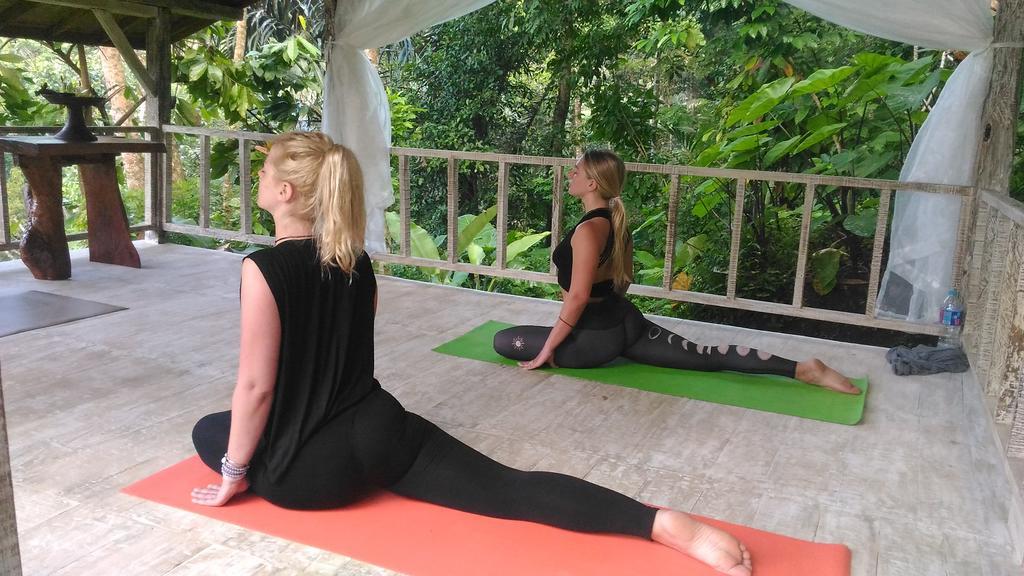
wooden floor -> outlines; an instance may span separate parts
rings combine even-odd
[[[846,543],[853,551],[854,575],[1018,575],[1006,522],[1010,488],[974,382],[959,375],[897,378],[888,371],[883,349],[656,318],[700,343],[732,342],[801,358],[816,355],[851,375],[868,375],[872,384],[863,423],[849,427],[729,407],[439,355],[430,349],[486,319],[551,324],[557,304],[383,278],[377,329],[377,378],[403,403],[489,455],[514,466],[572,473],[647,501],[809,540]],[[85,254],[75,253],[71,282],[36,282],[19,262],[0,263],[0,295],[35,289],[128,307],[126,311],[1,338],[0,351],[23,566],[26,574],[387,574],[387,570],[119,494],[118,489],[192,454],[190,429],[199,416],[229,408],[238,335],[238,256],[178,246],[139,243],[143,270],[89,263]]]

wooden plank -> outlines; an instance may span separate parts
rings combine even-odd
[[[639,163],[625,163],[626,170],[630,172],[729,179],[760,180],[778,182],[813,184],[820,186],[837,186],[872,189],[891,188],[895,190],[909,190],[934,193],[960,195],[967,194],[972,187],[918,182],[902,182],[893,180],[861,178],[748,170],[711,168],[676,165],[666,165]],[[477,152],[394,147],[392,153],[428,158],[455,158],[460,160],[504,162],[515,164],[546,166],[573,166],[576,159]]]
[[[974,223],[974,212],[976,204],[974,193],[970,195],[961,197],[957,233],[957,239],[952,259],[951,287],[959,290],[962,296],[965,282],[964,264],[969,242],[969,236],[972,232]]]
[[[679,187],[679,175],[671,175],[668,209],[668,218],[665,245],[665,254],[663,274],[663,288],[666,290],[672,290],[675,253],[675,247],[678,205]]]
[[[495,266],[483,265],[475,265],[464,262],[454,262],[413,257],[406,257],[395,254],[385,254],[375,253],[370,256],[376,261],[422,267],[435,268],[459,272],[465,272],[489,276],[537,282],[556,283],[558,279],[553,275],[547,273],[505,268],[501,269]]]
[[[139,59],[132,45],[111,13],[100,9],[96,9],[92,12],[123,58],[125,63],[145,90],[147,95],[158,93],[157,82]]]
[[[226,5],[198,0],[137,0],[129,1],[107,0],[25,0],[32,3],[82,9],[100,9],[118,15],[146,18],[153,18],[160,7],[174,14],[207,20],[213,22],[223,20],[239,20],[243,17],[244,9]]]
[[[887,233],[888,217],[890,209],[892,190],[882,188],[880,196],[872,252],[865,314],[872,319],[876,316],[876,304],[881,273],[881,263],[885,238]]]
[[[745,198],[746,180],[741,179],[736,180],[736,190],[733,217],[731,227],[731,234],[730,255],[727,282],[727,296],[730,300],[735,299],[736,290],[739,255],[741,244],[744,200]]]
[[[157,10],[154,6],[148,6],[134,2],[130,2],[118,0],[27,0],[25,1],[41,4],[82,9],[98,9],[114,14],[145,18],[151,18],[156,16]]]
[[[964,301],[965,309],[971,311],[980,310],[983,283],[981,276],[982,265],[987,244],[987,228],[990,212],[990,206],[982,201],[977,201],[978,208],[974,216],[972,253],[969,259],[968,283],[965,287]],[[965,321],[963,333],[964,349],[975,358],[978,353],[976,323]]]
[[[66,142],[51,136],[35,136],[9,135],[0,137],[0,150],[26,156],[63,156],[76,155],[80,156],[118,154],[136,152],[140,153],[155,152],[164,152],[164,145],[160,142],[156,142],[133,138],[124,138],[109,136],[98,136],[98,140],[91,142]]]
[[[564,170],[562,166],[552,166],[553,176],[552,192],[551,235],[549,241],[552,253],[560,240],[562,232],[563,204],[563,182]],[[549,267],[549,272],[553,274],[557,271],[553,261],[552,260]]]
[[[156,126],[90,126],[90,131],[97,135],[114,135],[135,133],[140,134],[159,134],[161,131]],[[20,135],[51,135],[55,134],[61,130],[63,126],[0,126],[0,134],[5,135],[19,134]]]
[[[805,281],[807,257],[809,248],[809,237],[812,220],[812,214],[816,188],[814,184],[806,184],[801,224],[801,231],[799,243],[792,304],[796,307],[803,307],[803,293]]]
[[[448,170],[447,174],[448,186],[447,208],[448,208],[447,228],[448,262],[453,263],[458,260],[457,247],[459,198],[458,175],[458,162],[454,156],[448,158]]]
[[[0,574],[12,576],[19,576],[21,572],[21,566],[11,470],[9,444],[7,432],[2,380],[2,374],[0,374]]]
[[[803,307],[798,308],[788,304],[765,302],[742,298],[729,299],[727,296],[676,290],[669,292],[657,287],[634,285],[629,288],[629,293],[643,296],[744,310],[860,326],[879,328],[917,334],[934,335],[941,334],[942,326],[935,324],[917,324],[900,320],[876,319],[867,318],[862,314]]]
[[[401,154],[398,158],[399,165],[400,227],[400,253],[404,256],[411,256],[411,245],[410,232],[411,218],[410,214],[411,208],[411,199],[409,157]]]
[[[505,162],[499,162],[498,166],[497,199],[497,219],[496,260],[495,264],[498,268],[502,269],[506,268],[507,248],[508,201],[509,165]]]
[[[211,148],[209,136],[203,135],[199,137],[200,141],[200,163],[199,167],[200,183],[199,191],[200,197],[200,213],[199,226],[202,228],[210,228],[210,156]]]
[[[200,0],[132,0],[133,3],[163,8],[174,14],[212,21],[237,21],[242,19],[244,15],[244,8],[236,7],[213,2],[204,2]]]
[[[148,224],[140,224],[129,227],[129,231],[133,233],[142,232],[150,232],[156,230],[156,226]],[[87,240],[88,238],[88,232],[80,232],[82,233],[68,234],[66,236],[66,241]],[[15,241],[7,244],[0,244],[0,250],[17,250],[19,247],[19,242]]]
[[[989,373],[993,359],[993,354],[1001,352],[994,349],[994,341],[996,328],[999,323],[1000,280],[1003,276],[1011,246],[1013,222],[1000,211],[989,225],[988,237],[991,238],[991,245],[987,251],[988,265],[984,271],[988,286],[981,317],[977,314],[972,315],[974,321],[980,320],[982,331],[979,346],[980,365],[972,366],[976,370],[980,370],[984,377],[979,379],[983,383],[989,379]]]
[[[5,245],[11,243],[10,219],[9,208],[8,191],[6,160],[6,154],[0,151],[0,244]]]
[[[163,227],[165,231],[208,237],[226,241],[236,241],[269,246],[274,243],[274,236],[250,234],[244,234],[240,232],[211,228],[202,228],[198,226],[181,224],[165,223]]]
[[[252,218],[251,193],[252,189],[251,174],[251,157],[250,152],[251,144],[249,140],[239,139],[239,147],[240,213],[240,229],[243,234],[252,234]]]
[[[165,132],[197,136],[204,135],[212,137],[230,139],[246,139],[256,141],[265,141],[273,139],[276,135],[272,133],[232,130],[183,126],[168,124],[164,124],[161,129]]]

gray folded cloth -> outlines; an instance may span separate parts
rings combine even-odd
[[[904,346],[898,346],[889,350],[886,355],[887,360],[891,363],[894,373],[898,375],[922,375],[948,372],[955,373],[966,372],[970,367],[965,353],[959,348],[918,345],[912,348]]]

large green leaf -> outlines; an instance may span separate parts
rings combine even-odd
[[[725,139],[729,140],[738,138],[767,131],[779,125],[781,121],[775,120],[771,121],[763,122],[739,128],[725,135]]]
[[[692,215],[699,218],[704,218],[713,208],[726,199],[726,195],[720,182],[716,179],[712,178],[704,181],[693,190],[693,195],[698,198],[691,211]]]
[[[776,144],[766,153],[766,154],[763,160],[763,167],[767,168],[789,153],[798,143],[804,136],[802,134]]]
[[[460,256],[462,252],[466,250],[468,245],[474,241],[478,235],[490,221],[494,219],[497,211],[496,205],[489,208],[477,216],[466,215],[460,216],[460,224],[462,224],[464,218],[468,216],[472,216],[472,219],[464,227],[460,225],[460,230],[458,237],[458,244],[457,251]]]
[[[827,248],[815,252],[811,257],[811,267],[813,272],[812,281],[812,288],[820,295],[825,295],[831,292],[835,286],[841,258],[844,254],[842,251],[834,248]]]
[[[648,268],[653,269],[663,265],[663,259],[657,257],[646,251],[640,250],[636,250],[634,253],[634,259],[641,264],[642,268]]]
[[[770,138],[769,137],[758,134],[745,136],[731,142],[722,148],[722,153],[736,153],[751,150],[759,147],[760,143]]]
[[[415,223],[410,221],[410,250],[413,257],[437,260],[441,259],[433,238],[421,227]],[[399,215],[394,212],[386,212],[386,221],[388,234],[396,243],[401,241],[401,223]],[[436,268],[420,268],[427,273],[436,276],[440,270]]]
[[[674,263],[676,268],[688,265],[699,255],[703,252],[707,244],[707,236],[704,234],[700,234],[683,241],[677,239],[675,249],[675,261]]]
[[[792,153],[798,153],[831,137],[844,128],[848,123],[842,123],[832,124],[819,128],[807,136],[797,147],[792,150]]]
[[[902,112],[915,108],[919,108],[923,106],[924,101],[938,84],[940,80],[940,70],[937,70],[928,76],[926,80],[920,84],[909,86],[893,88],[889,93],[885,100],[891,111],[895,113]]]
[[[475,265],[479,265],[483,263],[485,252],[482,247],[474,243],[470,243],[467,247],[467,251],[470,263]]]
[[[856,71],[856,68],[851,66],[844,66],[839,68],[818,70],[813,73],[804,80],[794,85],[792,91],[792,95],[799,95],[813,93],[833,87]]]
[[[786,95],[795,80],[791,77],[784,77],[764,85],[756,92],[741,102],[729,115],[726,122],[726,127],[730,127],[740,121],[749,122],[762,116],[777,105]]]
[[[878,214],[876,209],[865,209],[858,213],[846,216],[843,222],[843,227],[854,234],[861,237],[873,237],[875,233],[877,218]]]
[[[538,242],[550,235],[550,231],[528,235],[513,242],[508,244],[506,254],[506,263],[512,262],[515,258],[529,249]]]

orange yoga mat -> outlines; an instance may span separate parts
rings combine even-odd
[[[533,523],[489,518],[411,500],[383,492],[346,508],[326,511],[297,511],[282,509],[252,495],[244,495],[217,509],[191,504],[190,489],[220,480],[195,456],[159,472],[122,490],[129,494],[333,552],[407,574],[447,576],[599,575],[634,575],[713,576],[717,572],[662,545],[632,537],[576,533]],[[814,543],[714,520],[704,519],[740,538],[751,551],[755,576],[849,576],[851,553],[845,545]]]

